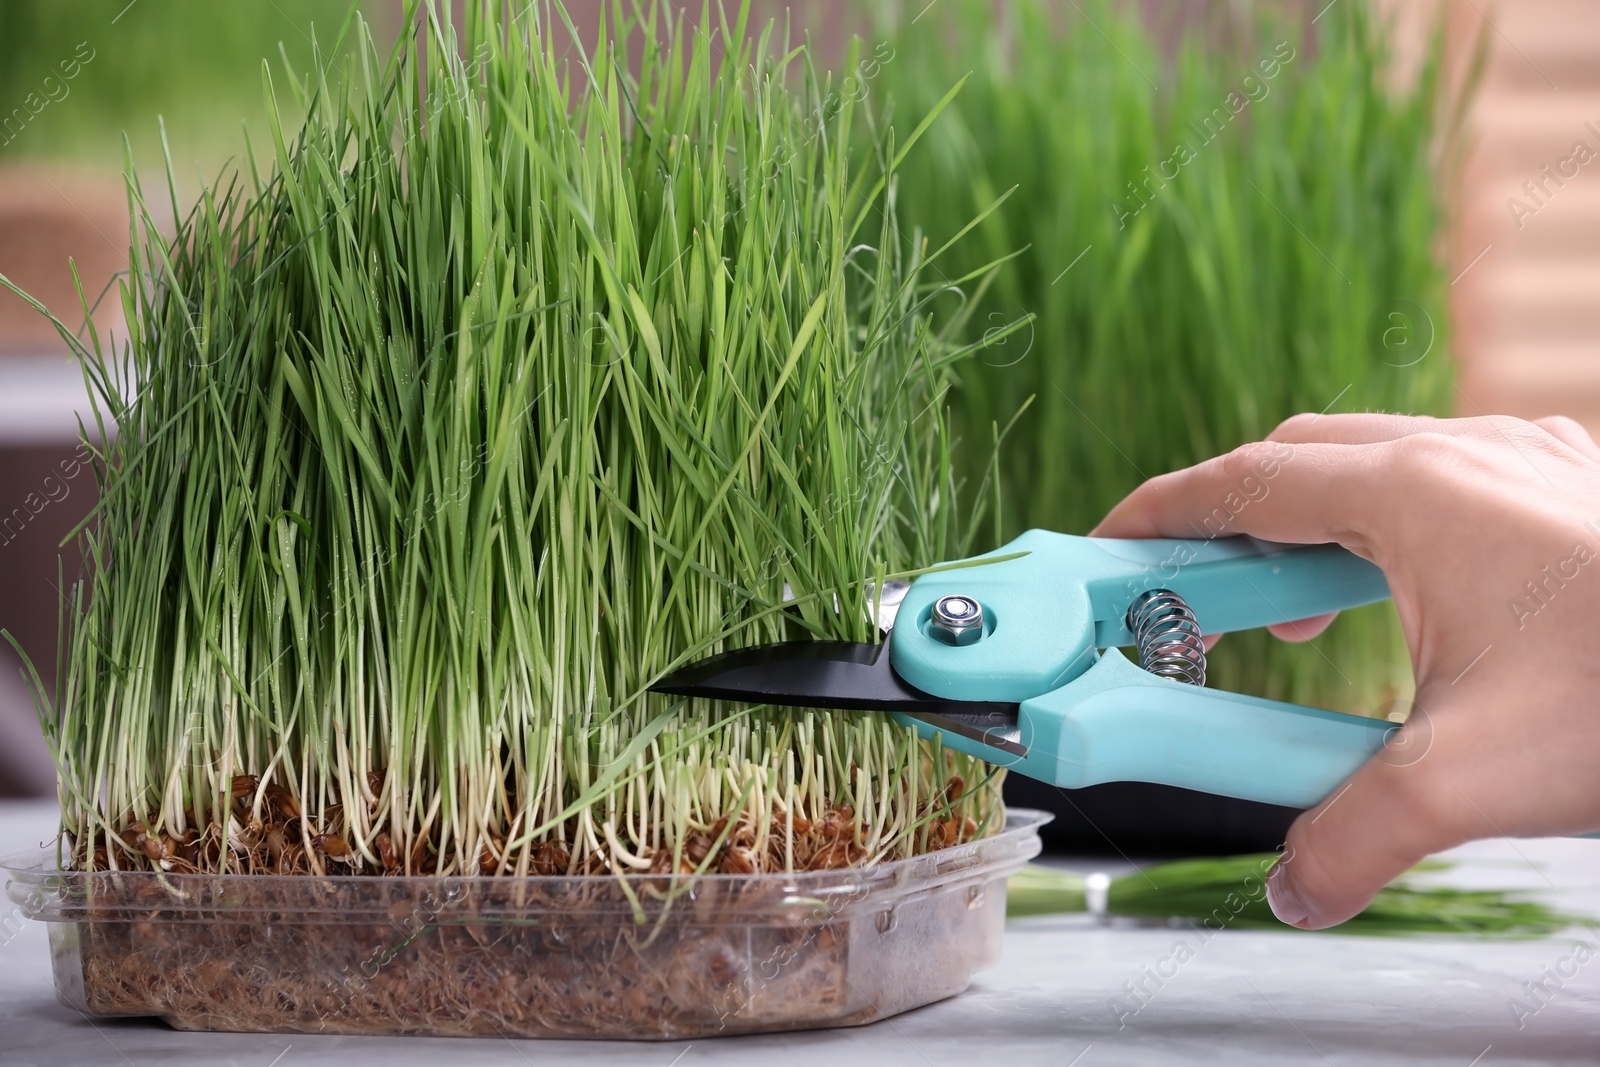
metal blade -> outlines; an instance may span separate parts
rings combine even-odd
[[[936,697],[909,686],[893,672],[887,644],[814,641],[797,641],[727,652],[692,664],[659,681],[652,689],[661,693],[718,700],[792,707],[894,712],[912,716],[948,732],[975,740],[1016,755],[1027,755],[1018,726],[1019,704],[1008,702],[956,701]]]
[[[877,590],[877,583],[871,580],[865,581],[861,588],[863,613],[868,620],[876,624],[882,633],[888,634],[893,628],[900,605],[912,585],[909,581],[891,579],[884,582],[881,597]],[[785,582],[782,589],[782,601],[786,604],[791,604],[797,599],[789,583]],[[833,597],[833,608],[836,614],[842,611],[840,599],[836,593]]]

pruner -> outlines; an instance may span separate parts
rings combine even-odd
[[[868,589],[867,601],[883,632],[880,642],[793,641],[718,654],[670,674],[653,688],[663,693],[777,706],[886,712],[944,745],[1069,789],[1118,780],[1158,783],[1300,808],[1317,805],[1382,747],[1396,723],[1205,687],[1205,634],[1221,634],[1322,615],[1383,600],[1390,592],[1379,568],[1335,545],[1289,546],[1242,537],[1211,540],[1121,540],[1088,538],[1034,530],[993,553],[927,572],[913,582]]]

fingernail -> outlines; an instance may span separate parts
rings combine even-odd
[[[1284,864],[1280,862],[1270,873],[1266,882],[1267,898],[1272,911],[1279,920],[1287,925],[1304,928],[1309,916],[1308,910],[1303,903],[1288,878]]]

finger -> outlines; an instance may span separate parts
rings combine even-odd
[[[1378,413],[1306,414],[1294,415],[1283,422],[1269,435],[1268,440],[1297,444],[1324,443],[1363,444],[1391,441],[1418,433],[1431,432],[1447,432],[1449,424],[1470,421],[1441,419],[1429,416],[1412,416]]]
[[[1276,637],[1287,642],[1303,642],[1311,640],[1323,633],[1334,620],[1338,617],[1338,613],[1330,613],[1306,619],[1269,625],[1268,630]]]
[[[1376,476],[1388,457],[1388,445],[1253,443],[1190,468],[1149,480],[1118,504],[1091,534],[1097,537],[1181,537],[1209,539],[1241,533],[1279,542],[1306,544],[1338,542],[1368,557],[1375,518],[1384,510],[1388,480]]]
[[[1428,856],[1471,839],[1473,832],[1461,815],[1459,799],[1448,796],[1449,781],[1440,758],[1430,762],[1425,746],[1429,720],[1413,721],[1392,735],[1392,741],[1324,802],[1299,817],[1289,830],[1284,857],[1268,879],[1268,898],[1279,920],[1304,929],[1321,929],[1344,922],[1364,909],[1381,888]]]
[[[1482,416],[1470,418],[1443,418],[1372,413],[1322,415],[1306,413],[1294,416],[1280,424],[1267,439],[1293,444],[1314,443],[1360,444],[1392,441],[1419,433],[1429,433],[1496,441],[1505,441],[1531,433],[1530,427],[1536,427],[1589,459],[1600,462],[1600,448],[1586,429],[1577,421],[1565,416],[1549,416],[1528,422],[1508,416]]]
[[[1600,448],[1585,427],[1575,420],[1565,416],[1549,416],[1535,420],[1535,424],[1568,446],[1591,460],[1600,461]]]

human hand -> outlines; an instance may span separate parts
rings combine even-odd
[[[1415,701],[1406,725],[1348,782],[1295,822],[1267,888],[1273,911],[1282,921],[1310,930],[1335,925],[1361,912],[1380,888],[1430,854],[1478,838],[1575,834],[1600,828],[1600,508],[1600,448],[1577,423],[1561,417],[1530,423],[1505,416],[1445,420],[1372,414],[1291,417],[1268,438],[1196,466],[1149,480],[1110,512],[1092,534],[1109,537],[1191,537],[1228,516],[1225,532],[1287,543],[1338,543],[1385,571],[1417,677]],[[1266,464],[1276,472],[1236,515],[1219,505]],[[1332,617],[1272,628],[1281,637],[1305,639],[1321,631]]]

